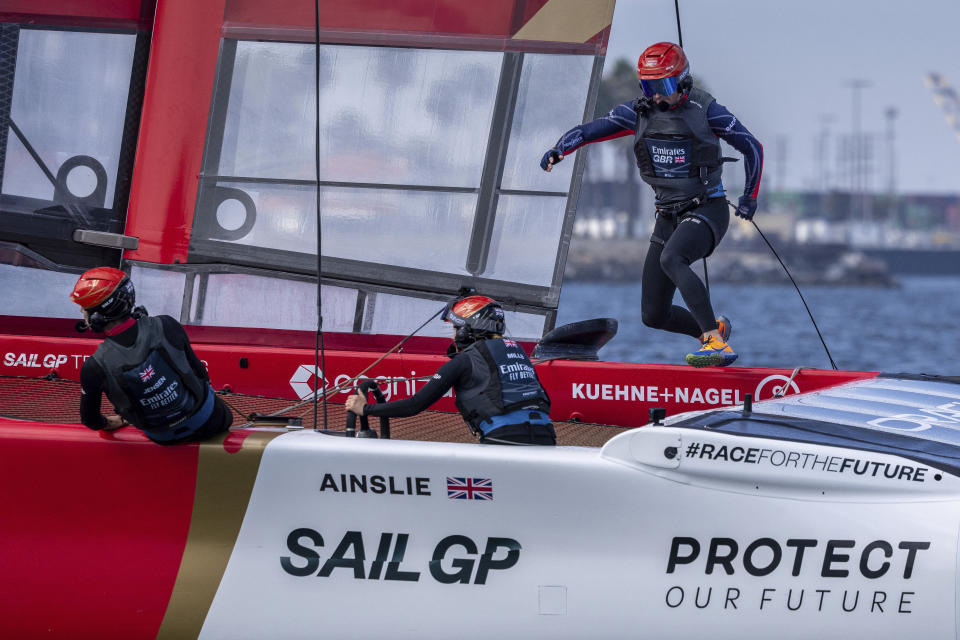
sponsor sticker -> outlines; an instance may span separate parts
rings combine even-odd
[[[726,614],[748,611],[777,612],[802,611],[814,614],[861,611],[877,614],[911,614],[918,591],[904,589],[916,576],[932,544],[924,540],[891,540],[821,539],[813,537],[779,539],[770,536],[744,540],[732,537],[713,537],[705,540],[694,536],[674,536],[671,541],[666,563],[666,575],[676,578],[692,578],[689,582],[671,585],[665,590],[664,603],[668,610],[709,609]],[[856,589],[849,581],[875,580],[886,577],[888,588]],[[694,576],[719,576],[728,578],[731,584],[723,585],[712,579],[710,584],[699,583]],[[902,587],[895,586],[898,581],[905,583]]]
[[[503,571],[517,565],[522,547],[516,539],[503,537],[488,537],[481,553],[479,544],[467,535],[448,535],[435,545],[430,558],[406,558],[407,549],[412,533],[381,532],[374,547],[370,535],[357,530],[346,531],[329,556],[321,562],[320,548],[325,548],[325,540],[320,532],[312,528],[302,527],[293,530],[287,536],[286,545],[290,555],[280,556],[280,566],[287,574],[298,577],[315,576],[319,578],[330,578],[338,568],[337,575],[346,575],[358,580],[373,580],[419,582],[424,571],[415,568],[427,569],[432,578],[442,584],[466,584],[485,585],[492,571]]]
[[[305,399],[314,395],[315,391],[310,382],[320,381],[319,388],[327,389],[327,382],[323,375],[323,371],[311,364],[304,364],[299,366],[289,381],[292,388],[300,399]]]
[[[52,354],[28,353],[6,352],[3,358],[3,365],[8,367],[37,368],[54,369],[68,362],[70,356],[66,354]],[[79,366],[89,356],[73,355],[74,362],[74,366]]]
[[[883,478],[896,481],[926,482],[930,468],[920,465],[913,465],[864,459],[858,457],[821,455],[809,452],[795,451],[785,448],[770,448],[721,445],[694,441],[687,444],[683,457],[725,463],[762,465],[780,469],[794,469],[808,471],[834,473],[874,478]]]
[[[710,406],[726,406],[743,404],[744,398],[740,388],[642,385],[582,382],[571,382],[571,398],[575,400],[595,400],[650,403],[658,402]],[[777,374],[766,377],[759,382],[753,393],[753,400],[757,401],[792,394],[800,393],[800,387],[788,377]]]
[[[571,399],[590,400],[608,400],[630,402],[671,402],[689,404],[718,405],[723,406],[743,403],[743,399],[739,389],[726,388],[672,387],[662,387],[651,385],[610,384],[573,382],[571,389]]]

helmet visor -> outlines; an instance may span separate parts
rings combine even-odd
[[[670,77],[650,80],[644,79],[640,79],[640,84],[644,94],[648,98],[658,94],[665,97],[673,94],[677,91],[679,84],[678,76],[672,76]]]
[[[446,304],[440,315],[441,321],[452,323],[456,325],[462,325],[464,321],[452,311],[453,307],[459,300],[459,299],[454,298]]]

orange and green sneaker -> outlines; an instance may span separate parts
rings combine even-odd
[[[699,350],[686,355],[686,362],[691,365],[698,368],[712,366],[727,366],[733,363],[737,359],[737,355],[725,341],[716,336],[711,335],[706,337],[702,342]]]
[[[726,343],[729,339],[732,330],[732,325],[729,319],[722,315],[718,315],[716,320],[721,339]]]

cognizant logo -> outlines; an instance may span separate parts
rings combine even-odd
[[[314,385],[316,379],[320,380],[320,384],[315,386],[326,389],[328,385],[326,380],[323,376],[323,372],[313,364],[301,364],[291,378],[289,382],[294,391],[301,400],[306,399],[313,396],[315,392]]]

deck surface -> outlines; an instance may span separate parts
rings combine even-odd
[[[80,424],[80,386],[79,382],[57,379],[0,376],[0,415],[32,421]],[[446,442],[475,442],[474,438],[458,414],[434,411],[427,411],[413,417],[391,419],[390,426],[392,439]],[[301,417],[304,428],[314,428],[314,408],[312,403],[300,404],[288,399],[227,393],[220,395],[234,413],[234,427],[250,426],[250,413]],[[600,447],[611,438],[628,429],[614,426],[569,422],[554,422],[559,445]],[[320,428],[344,429],[346,420],[344,405],[330,402],[326,406],[326,421],[322,404],[317,410]],[[109,403],[104,396],[101,410],[106,416],[113,412]],[[369,421],[372,428],[379,430],[379,420],[374,418]]]

